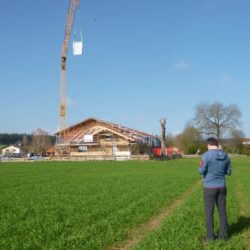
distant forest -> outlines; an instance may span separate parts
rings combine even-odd
[[[0,133],[0,145],[10,145],[27,144],[31,144],[33,139],[33,135],[32,134],[28,134],[20,133],[22,134],[14,133]],[[55,142],[55,136],[49,136],[51,140],[51,142]]]

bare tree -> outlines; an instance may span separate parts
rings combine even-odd
[[[176,135],[175,142],[176,146],[180,149],[185,153],[188,154],[192,154],[196,153],[201,146],[202,139],[201,134],[200,134],[198,129],[194,127],[191,123],[187,123],[182,133],[177,136]]]
[[[230,151],[232,153],[240,153],[240,155],[243,151],[244,146],[242,142],[243,142],[243,138],[245,137],[245,133],[244,135],[243,131],[234,129],[234,130],[231,131],[230,135],[230,139],[228,139],[226,147],[227,151]]]
[[[195,116],[194,121],[200,132],[208,135],[215,136],[219,140],[225,135],[230,133],[231,131],[236,129],[240,124],[241,113],[239,109],[236,105],[230,105],[226,106],[219,102],[212,103],[211,105],[205,102],[198,104],[195,108]]]
[[[32,140],[32,136],[31,135],[27,135],[25,133],[22,137],[21,143],[22,149],[23,150],[25,154],[27,154]]]
[[[165,143],[166,147],[171,147],[175,146],[175,136],[169,133],[168,133],[165,138]]]
[[[31,147],[31,151],[32,149],[33,153],[38,154],[44,155],[46,152],[46,151],[52,144],[51,140],[49,136],[48,132],[45,131],[39,128],[32,132],[33,135]]]

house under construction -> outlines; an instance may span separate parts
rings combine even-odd
[[[124,158],[129,159],[133,153],[133,145],[140,143],[146,144],[149,146],[154,147],[160,145],[160,142],[158,137],[133,129],[125,127],[124,126],[105,121],[94,118],[89,118],[81,122],[56,133],[57,138],[56,145],[56,156],[85,157],[89,159],[94,158],[92,159]]]

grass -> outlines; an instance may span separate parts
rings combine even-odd
[[[115,246],[129,237],[130,231],[145,223],[152,217],[156,215],[164,208],[168,207],[188,189],[195,185],[200,178],[197,172],[198,159],[179,159],[174,161],[160,162],[45,162],[19,163],[0,163],[0,249],[106,249]],[[250,174],[250,158],[233,159],[233,175],[228,180],[228,213],[230,228],[230,239],[225,242],[217,241],[209,245],[202,243],[205,233],[202,188],[198,188],[189,196],[163,221],[160,228],[156,231],[150,233],[133,249],[247,249],[247,243],[250,216],[249,215],[250,186],[249,182]],[[218,230],[218,219],[215,223]]]
[[[195,173],[191,162],[179,161],[171,162],[80,162],[58,163],[54,162],[28,163],[3,163],[0,167],[0,187],[1,191],[0,200],[1,205],[0,210],[1,217],[0,232],[0,248],[7,249],[102,249],[124,239],[131,228],[138,224],[146,221],[163,207],[168,205],[199,178]]]
[[[250,249],[249,240],[250,216],[250,205],[249,201],[250,195],[250,185],[249,181],[250,175],[250,159],[233,159],[234,173],[231,178],[227,178],[228,186],[227,208],[229,227],[229,240],[225,241],[216,240],[211,243],[204,243],[205,231],[204,210],[202,189],[195,191],[191,196],[186,199],[184,204],[178,208],[164,221],[160,230],[154,231],[133,248],[136,250],[149,249],[220,249]],[[236,184],[239,180],[244,186],[245,193],[239,196],[238,186]],[[215,230],[218,235],[218,213],[216,210],[215,215]],[[244,215],[242,215],[242,206],[244,206]],[[242,233],[247,231],[247,236]]]

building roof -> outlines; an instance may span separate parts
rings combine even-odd
[[[15,148],[20,150],[21,148],[19,146],[10,145],[6,146],[0,149],[5,150],[9,148]]]
[[[8,146],[7,146],[1,149],[1,150],[3,154],[6,153],[14,153],[12,154],[16,153],[20,153],[21,152],[21,148],[16,146],[10,145]]]
[[[111,133],[116,134],[128,140],[129,141],[143,140],[147,138],[159,138],[156,136],[154,136],[144,132],[126,127],[119,124],[117,124],[102,120],[91,117],[87,119],[86,119],[79,123],[73,125],[69,127],[64,131],[60,131],[56,133],[56,135],[60,135],[61,134],[66,140],[68,136],[68,138],[71,142],[75,142],[76,143],[81,141],[85,134],[86,135],[94,135],[99,133],[103,131],[108,131]],[[84,128],[87,123],[93,123],[92,126]]]
[[[55,153],[55,146],[53,145],[54,146],[49,147],[47,151],[46,152],[46,153],[51,154]]]

